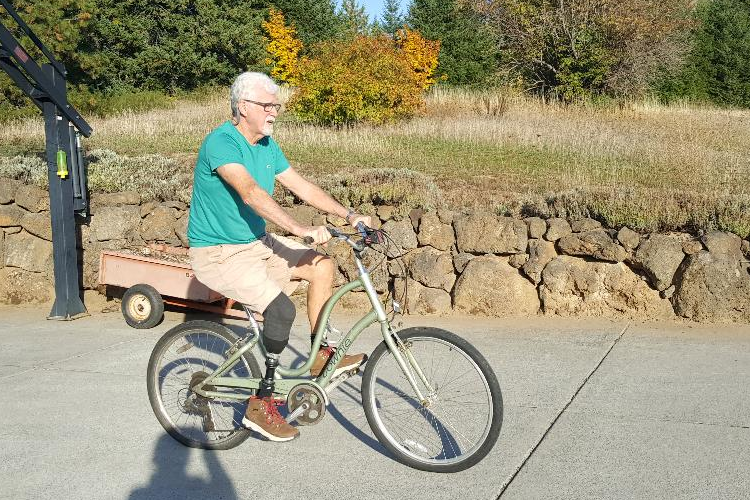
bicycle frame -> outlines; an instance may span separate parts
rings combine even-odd
[[[326,388],[330,384],[332,375],[339,360],[343,357],[362,331],[377,321],[380,325],[382,335],[385,342],[422,404],[426,404],[427,400],[418,386],[413,370],[431,395],[433,391],[425,376],[406,346],[401,341],[389,323],[384,307],[380,301],[369,274],[355,250],[354,257],[359,274],[358,278],[340,287],[325,304],[319,317],[318,325],[311,348],[311,354],[304,364],[295,368],[279,366],[275,371],[280,377],[274,381],[274,394],[285,396],[297,385],[303,383],[318,385],[327,396]],[[321,346],[331,312],[340,299],[346,294],[360,288],[364,288],[373,308],[354,325],[340,341],[333,357],[327,364],[325,370],[314,380],[299,377],[309,371],[314,361],[313,355]],[[260,329],[251,314],[247,314],[251,324],[250,339],[243,344],[219,367],[204,380],[193,388],[194,392],[202,396],[211,398],[244,400],[248,397],[243,394],[203,390],[205,384],[215,387],[257,390],[260,386],[260,378],[244,378],[222,376],[238,362],[242,355],[250,351],[258,344],[265,359],[266,352],[260,340]]]

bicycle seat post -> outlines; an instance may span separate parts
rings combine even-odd
[[[259,323],[255,317],[255,312],[250,308],[247,305],[243,304],[243,308],[247,316],[248,320],[250,324],[248,330],[257,335],[260,335],[261,331],[261,327]]]

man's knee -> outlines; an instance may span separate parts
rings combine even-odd
[[[296,309],[290,298],[281,292],[268,306],[264,312],[264,326],[263,339],[266,349],[269,353],[276,354],[281,353],[288,343],[291,328],[296,315]]]
[[[315,262],[316,271],[316,275],[321,279],[332,280],[334,276],[335,265],[334,260],[327,256],[322,256]]]

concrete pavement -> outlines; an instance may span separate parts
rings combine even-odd
[[[360,377],[349,380],[335,391],[329,413],[319,425],[301,428],[300,440],[279,444],[250,439],[232,451],[210,452],[185,448],[166,435],[151,412],[145,386],[146,363],[158,336],[182,320],[182,315],[171,312],[160,326],[146,331],[129,329],[119,313],[98,314],[70,322],[47,322],[44,317],[50,308],[0,306],[0,417],[0,499],[285,498],[377,499],[681,498],[750,498],[750,326],[702,326],[686,323],[642,324],[600,320],[435,318],[406,318],[404,325],[433,325],[455,331],[474,344],[494,366],[504,394],[505,414],[502,432],[494,450],[477,466],[457,474],[433,474],[410,469],[394,461],[373,436],[364,417],[359,394]],[[370,328],[354,345],[367,353],[380,341],[378,329]],[[301,320],[297,323],[286,361],[307,342]],[[338,317],[338,326],[351,325],[356,318]]]

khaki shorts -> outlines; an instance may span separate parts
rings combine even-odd
[[[298,264],[304,254],[312,250],[308,247],[291,239],[271,234],[267,234],[259,240],[246,244],[225,244],[207,247],[189,248],[189,254],[192,268],[198,280],[211,289],[248,306],[261,314],[273,300],[282,292],[290,296],[300,283],[292,280],[292,271]]]

